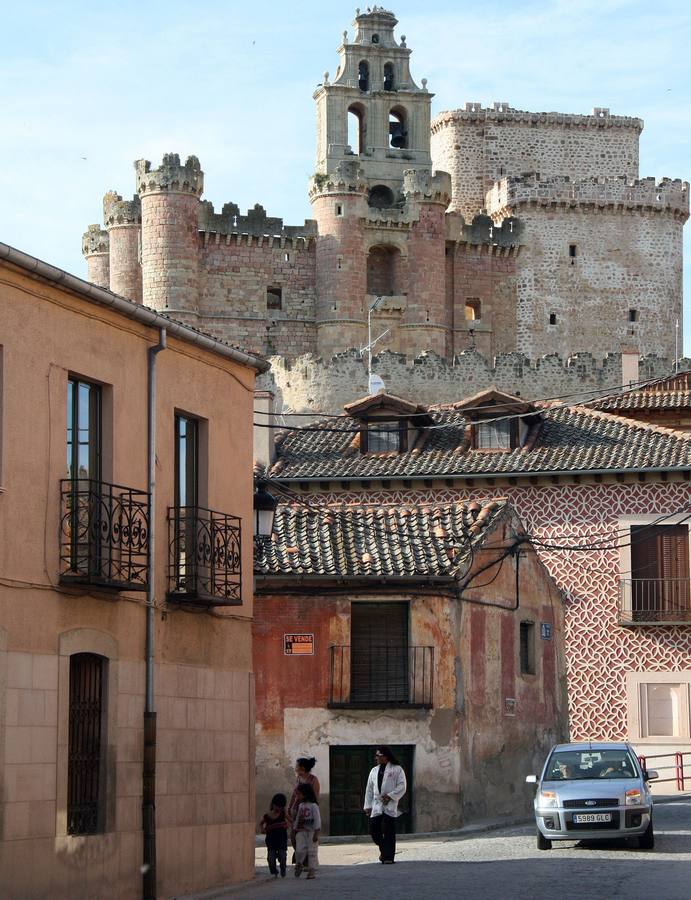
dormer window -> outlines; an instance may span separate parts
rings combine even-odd
[[[478,421],[476,425],[476,449],[489,449],[508,450],[512,448],[512,421],[507,419],[503,419],[495,421]]]
[[[477,451],[492,451],[507,452],[524,446],[539,425],[541,417],[537,408],[519,397],[507,394],[491,388],[454,405],[454,408],[463,412],[468,422],[468,436],[471,448]]]
[[[372,453],[401,452],[407,450],[407,425],[405,421],[398,422],[394,420],[384,421],[371,421],[367,422],[366,431],[362,432],[361,448],[362,452]]]

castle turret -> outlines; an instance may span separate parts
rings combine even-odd
[[[94,284],[107,289],[109,288],[109,234],[97,224],[91,224],[83,235],[82,242],[82,252],[87,262],[87,279]]]
[[[135,163],[137,190],[141,203],[142,227],[141,254],[144,303],[190,324],[196,323],[199,300],[199,223],[199,199],[203,190],[203,173],[198,159],[191,155],[182,166],[179,154],[165,154],[160,168],[152,170],[150,161],[140,159]]]
[[[141,204],[138,196],[134,196],[132,200],[125,200],[117,193],[110,191],[104,195],[103,202],[104,223],[108,231],[110,244],[110,290],[138,303],[142,303],[142,273],[140,257],[141,223]]]

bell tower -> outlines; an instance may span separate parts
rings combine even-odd
[[[397,20],[395,14],[375,5],[366,14],[356,10],[352,43],[344,31],[342,44],[338,49],[340,59],[334,80],[330,82],[327,73],[314,95],[317,108],[317,145],[316,176],[332,175],[343,161],[359,162],[363,178],[368,186],[370,206],[382,208],[391,206],[400,201],[404,170],[431,166],[430,143],[430,114],[432,94],[427,91],[425,78],[420,88],[412,79],[409,67],[410,51],[403,35],[398,43],[393,35]]]

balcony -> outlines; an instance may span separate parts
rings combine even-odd
[[[238,517],[199,507],[173,507],[168,510],[169,535],[168,600],[199,603],[211,606],[232,606],[241,604],[241,521]]]
[[[619,624],[628,626],[645,625],[691,625],[691,580],[687,578],[660,578],[656,579],[621,579],[620,584],[618,618]]]
[[[371,647],[362,651],[353,651],[350,646],[330,646],[329,651],[329,696],[328,707],[333,708],[360,708],[364,709],[381,708],[432,708],[433,696],[434,648],[430,646],[402,647],[389,646]]]
[[[61,485],[60,561],[59,580],[62,584],[91,586],[115,590],[146,591],[148,586],[149,526],[149,494],[122,486],[86,479],[63,479]]]

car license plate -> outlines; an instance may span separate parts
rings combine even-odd
[[[586,814],[573,814],[573,822],[577,824],[598,823],[606,823],[612,821],[612,813],[590,813]]]

